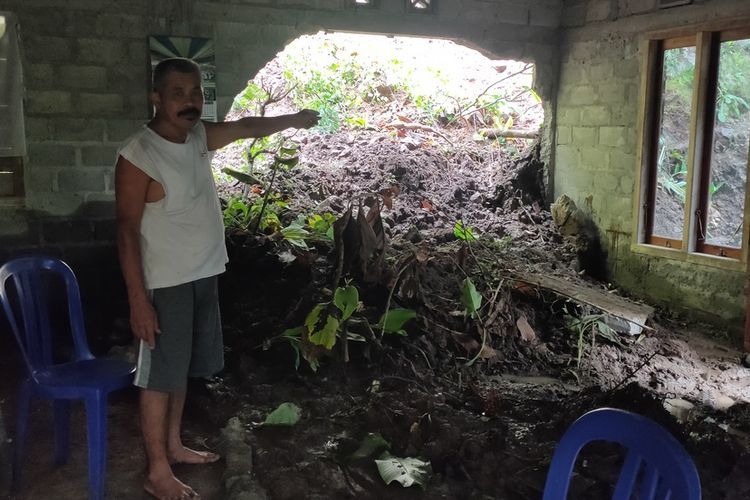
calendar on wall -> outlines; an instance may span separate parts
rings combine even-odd
[[[190,59],[197,63],[201,69],[204,98],[203,112],[201,118],[208,121],[217,122],[217,107],[215,51],[213,40],[208,38],[171,36],[167,35],[151,35],[148,40],[149,46],[151,70],[162,60],[175,57],[181,57]]]

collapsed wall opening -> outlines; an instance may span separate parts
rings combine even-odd
[[[458,220],[482,232],[494,233],[499,237],[519,237],[522,230],[502,219],[524,204],[536,204],[539,211],[545,207],[544,167],[534,149],[544,117],[541,99],[533,89],[534,64],[519,61],[490,59],[476,51],[447,40],[334,33],[298,37],[262,69],[236,97],[227,117],[283,114],[303,107],[317,110],[322,118],[315,130],[280,134],[268,139],[243,141],[219,153],[213,161],[220,192],[227,201],[226,222],[244,229],[273,231],[292,222],[278,217],[289,211],[308,216],[342,212],[348,201],[367,194],[390,192],[396,201],[384,214],[390,231],[397,235],[416,230],[450,233]],[[274,157],[290,148],[299,149],[301,165],[298,169],[273,169]],[[531,154],[538,159],[519,174],[514,167],[521,158]],[[263,220],[256,219],[263,206]]]

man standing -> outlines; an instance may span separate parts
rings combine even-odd
[[[116,167],[117,238],[120,262],[128,293],[131,328],[140,343],[135,385],[141,388],[141,424],[148,461],[148,474],[143,488],[156,498],[167,500],[196,497],[197,493],[174,476],[170,465],[177,463],[209,463],[220,459],[216,454],[188,449],[181,443],[180,428],[188,376],[201,377],[212,375],[223,368],[223,349],[217,293],[217,275],[223,272],[227,261],[222,216],[210,166],[211,152],[241,138],[262,137],[289,128],[308,128],[318,123],[318,114],[310,110],[274,117],[250,117],[231,122],[215,123],[202,122],[203,92],[199,67],[190,60],[177,58],[161,61],[154,70],[151,99],[156,115],[119,150]]]

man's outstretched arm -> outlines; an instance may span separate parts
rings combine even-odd
[[[206,128],[208,149],[212,151],[219,149],[239,139],[248,138],[264,137],[289,128],[310,128],[318,123],[319,116],[316,111],[305,109],[293,114],[283,115],[272,117],[247,117],[234,121],[218,123],[204,122]]]

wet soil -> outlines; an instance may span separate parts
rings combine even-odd
[[[317,242],[309,252],[298,251],[265,236],[232,233],[228,239],[232,266],[222,282],[226,327],[228,372],[201,391],[207,418],[219,425],[236,415],[248,428],[247,440],[254,448],[254,473],[271,498],[475,498],[532,499],[541,497],[550,457],[566,428],[586,411],[610,405],[650,417],[671,431],[693,456],[701,476],[705,498],[728,499],[750,495],[750,486],[741,473],[748,462],[750,371],[739,364],[740,352],[708,327],[679,324],[659,314],[641,337],[617,335],[616,341],[585,336],[579,353],[578,333],[565,326],[569,317],[594,317],[599,311],[541,291],[529,295],[515,288],[513,279],[519,271],[555,275],[572,283],[618,294],[618,289],[582,274],[574,245],[557,233],[541,194],[529,194],[534,184],[514,188],[518,169],[534,160],[533,146],[524,150],[520,160],[466,141],[447,155],[439,141],[424,140],[411,151],[400,137],[364,131],[347,131],[333,135],[308,135],[301,139],[303,167],[284,174],[281,185],[288,190],[291,214],[330,211],[339,215],[360,198],[372,198],[393,184],[400,188],[392,206],[381,209],[391,279],[373,283],[357,282],[364,310],[374,324],[392,288],[391,302],[418,312],[405,337],[385,337],[378,343],[349,342],[349,363],[343,363],[338,344],[314,374],[303,361],[296,370],[294,350],[275,336],[302,323],[313,305],[328,298],[337,255],[332,243]],[[373,459],[348,459],[369,433],[378,433],[390,443],[392,455],[428,460],[434,475],[425,489],[383,484]],[[587,446],[573,484],[572,498],[607,498],[624,454],[615,446]],[[461,312],[461,282],[468,273],[487,299],[486,347],[482,349],[482,330]],[[302,421],[292,428],[260,429],[255,425],[283,401],[302,407]],[[392,279],[411,256],[422,252],[427,256],[414,273],[412,288]],[[482,235],[469,249],[454,235],[453,224],[460,217]],[[693,408],[678,421],[666,408],[675,400],[688,401]],[[535,338],[524,340],[517,324],[523,316],[531,326]],[[476,363],[466,363],[481,350]]]
[[[271,498],[471,498],[540,499],[554,446],[571,423],[590,409],[613,406],[648,416],[668,429],[685,447],[696,462],[706,499],[732,499],[750,496],[750,484],[743,476],[749,460],[748,408],[750,371],[740,365],[736,342],[706,326],[680,324],[659,313],[641,336],[597,335],[571,327],[571,317],[594,324],[602,311],[541,290],[526,290],[517,283],[519,273],[549,275],[610,294],[620,294],[615,285],[594,279],[573,240],[563,237],[552,223],[543,183],[545,169],[532,142],[511,139],[503,144],[476,140],[470,126],[392,129],[385,124],[418,122],[420,116],[396,97],[398,112],[373,110],[372,128],[343,129],[333,134],[302,130],[291,139],[300,145],[300,167],[276,173],[275,188],[289,206],[280,212],[282,227],[302,214],[331,212],[338,218],[361,212],[383,244],[384,258],[361,263],[362,269],[377,264],[384,271],[369,277],[354,265],[342,274],[359,288],[360,314],[374,325],[387,306],[415,309],[418,318],[406,326],[406,337],[354,331],[367,341],[349,341],[345,352],[340,341],[319,359],[320,367],[315,373],[280,334],[303,323],[315,304],[331,300],[339,261],[348,243],[312,239],[304,251],[268,231],[263,235],[236,228],[228,233],[230,269],[221,282],[227,346],[227,371],[196,394],[206,419],[218,427],[236,415],[245,426],[254,452],[254,475]],[[416,457],[429,462],[433,475],[424,489],[386,485],[380,478],[373,458],[351,460],[351,455],[370,433],[380,433],[397,457]],[[571,499],[608,498],[624,455],[620,448],[597,444],[586,448],[574,479]],[[286,401],[302,408],[302,420],[291,428],[258,428],[267,414]],[[466,277],[472,279],[483,298],[479,321],[466,316],[461,298]],[[224,199],[244,195],[249,204],[264,191],[229,181],[218,187]],[[478,237],[467,244],[454,231],[460,218]],[[239,161],[241,145],[218,155],[218,165]],[[257,171],[267,188],[271,173]],[[688,409],[674,416],[676,406]]]

